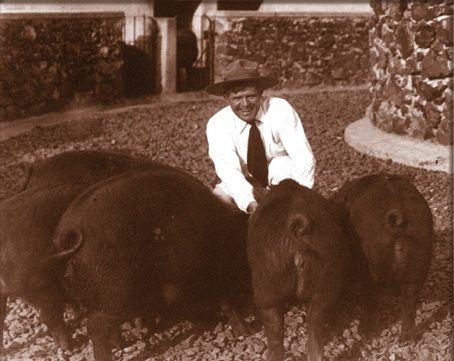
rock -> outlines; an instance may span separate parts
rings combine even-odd
[[[424,23],[421,23],[421,24],[417,26],[415,36],[415,41],[418,46],[422,48],[429,48],[435,38],[435,32],[434,27]]]
[[[375,16],[379,16],[383,14],[384,13],[382,5],[382,0],[370,0],[370,5],[372,8],[374,12]]]
[[[312,86],[320,84],[322,82],[322,78],[319,74],[314,72],[314,71],[309,70],[305,76],[305,78],[304,76],[305,82],[308,86]]]
[[[389,56],[388,58],[388,53],[382,49],[381,50],[380,48],[378,58],[377,65],[380,69],[384,69],[388,66]]]
[[[406,0],[393,0],[395,1],[390,1],[388,4],[388,12],[391,17],[396,21],[400,21],[406,8]]]
[[[335,42],[335,38],[333,34],[331,32],[327,32],[321,35],[319,42],[319,45],[324,48],[328,48],[332,46]]]
[[[417,21],[422,20],[429,20],[433,19],[433,12],[428,3],[418,3],[414,2],[411,8],[411,17],[415,20]]]
[[[430,126],[432,129],[437,127],[441,119],[441,117],[440,113],[435,107],[432,103],[429,102],[424,105],[423,112],[427,122]]]
[[[425,139],[428,131],[428,127],[426,122],[424,118],[421,113],[422,112],[415,113],[417,112],[414,112],[411,117],[409,127],[407,130],[408,134],[409,135],[416,138]]]
[[[446,145],[452,145],[453,143],[453,127],[452,118],[451,121],[443,117],[435,134],[435,140],[441,144]]]
[[[405,91],[398,86],[393,80],[390,80],[385,87],[384,93],[385,91],[387,98],[387,99],[397,107],[400,108],[405,102]]]
[[[431,50],[424,57],[422,63],[421,76],[427,77],[431,79],[438,78],[442,78],[450,76],[452,73],[452,69],[449,69],[447,59],[441,55],[438,54]]]
[[[398,25],[396,33],[396,42],[401,53],[403,57],[404,58],[408,58],[411,54],[412,56],[414,48],[413,45],[413,38],[410,31],[409,32],[408,26],[403,22]]]
[[[220,321],[216,326],[214,330],[215,333],[218,333],[223,332],[224,327],[222,323]]]
[[[446,88],[446,85],[444,85],[433,87],[429,84],[423,81],[420,81],[417,86],[416,89],[418,93],[419,94],[424,97],[428,102],[432,101],[441,96]]]
[[[451,12],[451,16],[450,16],[439,21],[434,21],[434,25],[433,26],[437,35],[441,40],[444,44],[449,46],[453,44],[453,17]]]
[[[36,39],[37,35],[37,34],[33,26],[27,25],[23,28],[23,29],[21,33],[21,37],[26,40],[30,41],[34,41]]]

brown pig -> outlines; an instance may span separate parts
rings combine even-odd
[[[159,169],[166,169],[170,166],[153,161],[144,157],[125,154],[124,153],[101,150],[75,150],[60,153],[46,159],[29,164],[27,180],[23,188],[31,188],[45,184],[56,183],[61,183],[72,184],[78,186],[83,185],[88,186],[100,181],[121,173],[132,170]]]
[[[45,265],[41,263],[42,259],[51,255],[54,251],[52,240],[53,234],[60,217],[74,198],[81,192],[82,188],[69,185],[50,186],[46,185],[28,189],[3,201],[0,205],[0,298],[1,305],[0,312],[0,337],[3,342],[3,330],[6,313],[6,297],[21,297],[27,302],[39,308],[41,312],[41,318],[47,325],[57,344],[65,349],[70,348],[71,342],[71,337],[63,321],[63,311],[65,303],[65,293],[52,271]],[[0,347],[4,346],[2,341]]]
[[[247,247],[247,253],[252,275],[254,299],[258,314],[264,326],[268,344],[267,361],[275,361],[284,360],[284,309],[287,302],[295,300],[308,303],[308,330],[307,357],[309,361],[322,360],[324,344],[327,340],[326,326],[330,320],[333,309],[336,305],[344,280],[349,253],[346,237],[337,213],[324,198],[314,191],[295,182],[287,179],[269,190],[250,219]]]
[[[120,322],[129,318],[144,315],[167,318],[178,313],[181,320],[195,312],[196,305],[206,299],[219,300],[234,292],[240,270],[232,267],[237,254],[244,249],[244,263],[247,268],[245,245],[246,216],[227,207],[204,185],[193,177],[180,171],[160,170],[124,174],[99,183],[88,189],[73,202],[62,217],[55,232],[55,244],[59,252],[46,261],[62,267],[63,283],[70,296],[88,310],[88,334],[93,344],[95,359],[99,361],[111,360],[110,336]],[[69,253],[74,255],[67,260]]]
[[[6,306],[7,296],[20,297],[41,310],[41,317],[52,333],[57,344],[64,348],[70,348],[71,340],[62,319],[64,304],[62,295],[64,290],[56,284],[54,275],[40,261],[51,254],[54,249],[52,239],[55,228],[61,216],[73,199],[89,186],[109,177],[132,170],[157,169],[169,169],[170,167],[142,157],[107,151],[81,151],[64,152],[30,165],[27,183],[24,185],[25,190],[0,203],[0,341],[2,341],[4,320],[6,316]],[[0,349],[4,343],[0,342]]]
[[[365,258],[365,263],[360,259],[354,260],[365,264],[365,272],[359,272],[367,277],[362,279],[368,307],[366,311],[365,329],[370,329],[371,323],[376,315],[376,307],[375,303],[377,286],[385,286],[393,289],[400,290],[402,319],[401,338],[404,341],[415,337],[415,318],[417,305],[420,292],[426,278],[430,265],[432,252],[433,230],[433,218],[429,207],[425,199],[411,182],[401,176],[389,174],[372,174],[346,183],[337,193],[333,195],[332,200],[344,208],[352,230],[352,237],[356,251],[360,258]]]

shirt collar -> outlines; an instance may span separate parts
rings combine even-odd
[[[262,96],[259,111],[257,114],[256,118],[259,122],[263,123],[265,120],[264,116],[268,110],[269,106],[269,97]],[[245,130],[248,125],[248,123],[247,123],[236,116],[236,114],[231,111],[232,113],[233,118],[235,126],[235,128],[238,132],[240,134]]]

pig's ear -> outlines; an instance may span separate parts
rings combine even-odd
[[[83,235],[81,231],[77,229],[72,229],[63,233],[60,242],[63,246],[64,250],[58,253],[52,255],[46,258],[41,261],[41,265],[44,267],[51,268],[57,267],[62,265],[72,256],[79,250],[83,243]]]
[[[292,235],[294,237],[298,238],[302,236],[311,232],[311,222],[307,216],[303,214],[299,213],[292,216],[291,217],[289,221],[289,228]]]
[[[405,218],[400,209],[392,209],[386,213],[386,225],[391,229],[395,229],[399,227],[403,227],[405,224]]]

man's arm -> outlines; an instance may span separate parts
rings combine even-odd
[[[282,143],[291,160],[291,166],[293,169],[291,170],[292,178],[299,183],[312,189],[314,183],[315,161],[313,154],[300,119],[297,113],[289,103],[284,100],[281,106],[283,107],[282,116],[280,119],[278,132]]]
[[[236,152],[235,145],[227,131],[214,121],[210,120],[207,126],[207,136],[209,151],[209,155],[214,164],[217,175],[226,186],[238,207],[244,212],[248,212],[248,207],[251,202],[255,202],[253,195],[253,187],[245,178],[241,170],[240,161]]]

